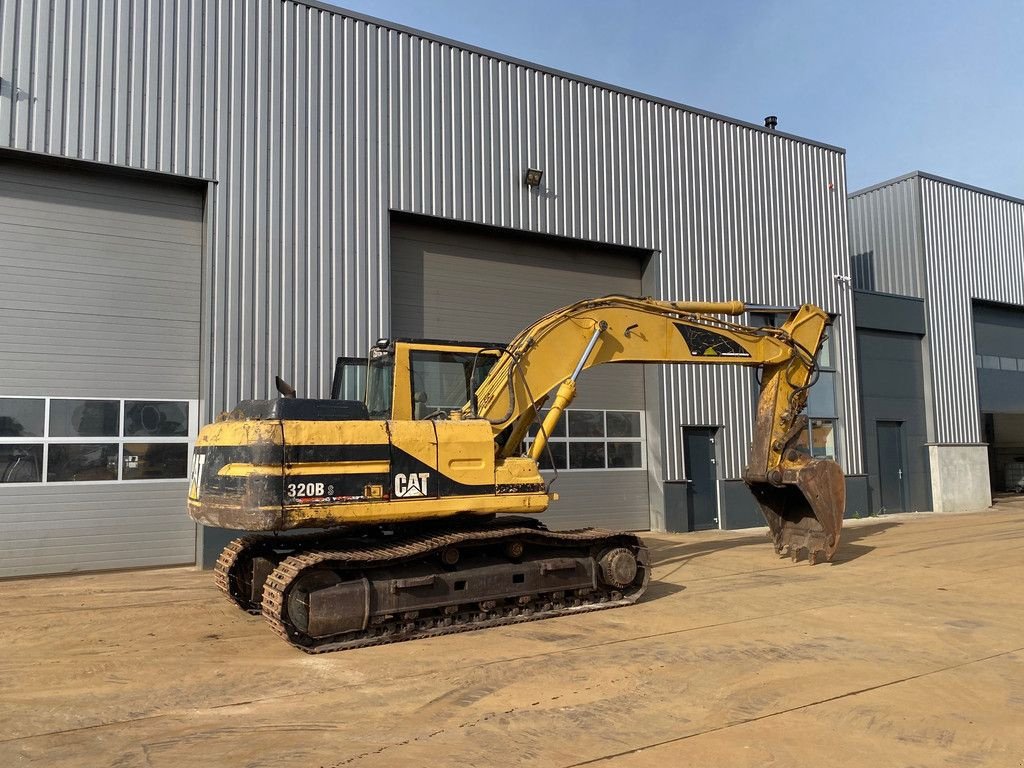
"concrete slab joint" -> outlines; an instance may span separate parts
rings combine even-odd
[[[992,501],[988,472],[988,452],[986,444],[933,444],[927,444],[931,473],[933,507],[935,512],[960,512],[975,511],[991,507]]]

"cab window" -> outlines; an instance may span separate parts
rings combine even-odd
[[[472,393],[478,388],[497,359],[496,355],[423,350],[410,351],[412,413],[414,419],[424,419],[436,414],[461,408],[469,401]]]

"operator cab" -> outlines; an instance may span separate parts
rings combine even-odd
[[[369,418],[381,420],[414,420],[445,418],[468,403],[504,350],[505,345],[492,343],[399,339],[395,340],[381,339],[370,350],[367,358],[337,357],[331,392],[332,400],[355,400],[365,403]]]

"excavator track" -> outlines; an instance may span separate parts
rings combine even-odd
[[[440,530],[392,540],[357,539],[295,553],[283,559],[265,581],[261,612],[278,635],[308,654],[337,651],[450,634],[632,604],[646,591],[650,576],[650,555],[642,540],[633,534],[594,529],[554,532],[522,522]]]
[[[264,579],[286,557],[306,547],[331,541],[331,537],[320,534],[307,535],[283,537],[270,535],[251,535],[234,539],[222,550],[214,567],[214,581],[221,592],[239,608],[253,615],[260,615]]]

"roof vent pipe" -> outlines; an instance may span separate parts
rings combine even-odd
[[[766,128],[773,131],[776,129],[778,122],[778,117],[774,115],[769,115],[764,118],[764,124]]]

